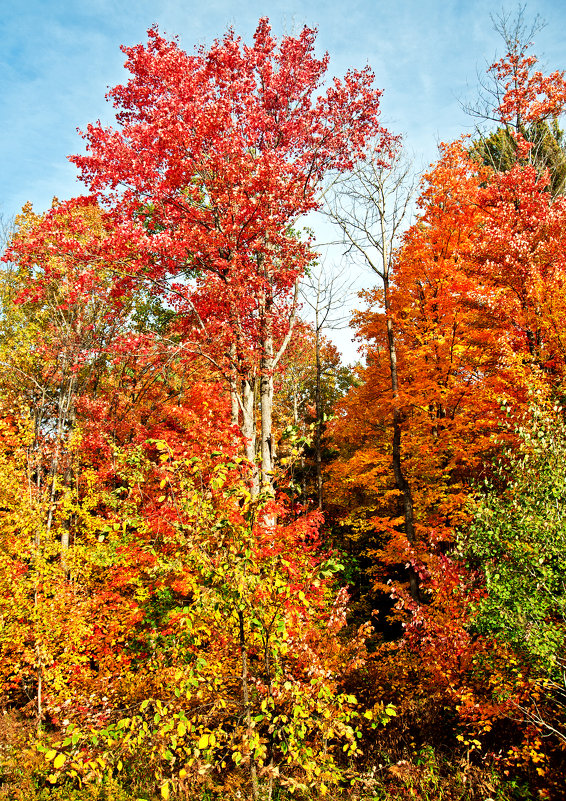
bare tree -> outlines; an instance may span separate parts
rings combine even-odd
[[[400,403],[395,328],[391,312],[390,289],[391,273],[397,247],[401,236],[407,226],[416,184],[416,179],[410,162],[399,150],[389,168],[379,166],[379,160],[371,155],[354,172],[334,184],[332,195],[327,200],[327,214],[341,233],[340,243],[346,246],[346,252],[353,261],[371,270],[381,280],[386,326],[393,410],[392,463],[395,483],[402,497],[405,535],[410,544],[415,544],[414,514],[411,487],[403,471],[401,443],[404,414]],[[418,600],[418,585],[416,573],[410,571],[410,585],[412,596]]]

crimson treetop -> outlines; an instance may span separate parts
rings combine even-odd
[[[379,123],[380,91],[374,88],[371,70],[351,71],[322,91],[322,83],[328,67],[328,56],[318,59],[314,56],[315,30],[305,27],[297,37],[286,36],[277,44],[266,19],[261,19],[250,47],[230,31],[207,51],[202,47],[191,56],[150,28],[147,44],[123,49],[132,79],[108,93],[117,111],[117,128],[89,125],[85,134],[88,155],[71,157],[89,188],[113,218],[116,242],[124,243],[125,273],[162,284],[163,279],[180,276],[172,287],[184,339],[217,365],[230,384],[234,425],[243,417],[241,428],[252,463],[255,458],[254,390],[257,377],[261,377],[262,476],[267,482],[272,468],[271,415],[274,371],[289,341],[296,313],[296,282],[314,256],[291,228],[298,218],[318,206],[317,189],[327,171],[348,171],[362,156],[371,138],[378,159],[387,160],[396,141]]]
[[[91,191],[116,209],[129,212],[129,225],[138,225],[144,218],[153,268],[173,270],[192,268],[220,273],[248,268],[258,255],[269,258],[265,243],[280,262],[277,274],[284,284],[292,284],[298,271],[294,258],[281,265],[281,256],[289,247],[289,224],[317,205],[316,187],[327,170],[347,170],[360,158],[369,139],[376,136],[385,159],[395,140],[378,122],[380,92],[373,87],[374,75],[369,69],[348,72],[342,81],[335,79],[325,92],[319,91],[328,66],[328,54],[319,60],[314,55],[315,30],[305,27],[297,37],[287,36],[278,44],[272,36],[267,18],[260,21],[250,48],[230,31],[207,51],[201,48],[189,56],[175,42],[164,39],[154,27],[148,31],[148,44],[122,48],[132,77],[126,85],[114,88],[108,95],[117,110],[117,128],[89,125],[85,134],[88,155],[71,157]],[[151,210],[151,226],[142,210]]]

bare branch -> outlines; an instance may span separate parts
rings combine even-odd
[[[346,247],[345,253],[352,261],[374,272],[383,280],[388,280],[395,251],[409,223],[417,180],[412,164],[399,150],[388,168],[383,167],[371,156],[353,172],[334,184],[332,194],[327,201],[326,213],[340,232],[338,243]]]

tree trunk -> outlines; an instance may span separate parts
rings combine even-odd
[[[273,299],[269,293],[264,302],[262,312],[262,347],[260,391],[261,425],[261,490],[274,496],[274,485],[273,472],[276,453],[273,439],[272,424],[274,388],[273,376],[275,365],[273,334]],[[267,526],[275,526],[277,519],[276,515],[270,514],[263,519]]]
[[[65,578],[68,578],[69,572],[67,558],[70,545],[71,515],[69,514],[61,523],[61,565]],[[71,493],[72,471],[70,454],[63,474],[62,483],[62,497]]]
[[[230,350],[230,356],[232,367],[232,371],[229,384],[231,407],[231,425],[235,427],[239,427],[239,414],[238,391],[238,384],[237,373],[233,366],[236,361],[236,348],[235,344],[232,344]]]
[[[262,372],[260,382],[261,426],[261,483],[263,488],[271,488],[274,452],[272,437],[273,388],[273,343],[271,337],[267,337],[264,343],[264,356],[262,360]]]
[[[271,296],[271,288],[267,281],[261,305],[261,335],[262,339],[261,344],[262,349],[260,387],[261,427],[261,482],[262,488],[271,490],[273,482],[274,450],[274,444],[272,438],[272,422],[274,389],[273,384],[274,358],[273,327],[273,300]]]
[[[393,433],[392,454],[393,468],[396,487],[400,491],[402,498],[405,534],[409,543],[414,546],[416,540],[415,533],[413,503],[411,489],[402,469],[401,448],[401,435],[402,413],[398,404],[399,397],[398,386],[397,360],[394,327],[389,314],[388,292],[389,288],[388,281],[384,279],[384,289],[385,305],[387,316],[387,334],[393,402]],[[414,569],[409,566],[409,580],[411,596],[415,601],[419,601],[418,577]]]
[[[318,510],[322,510],[323,500],[322,461],[322,452],[321,448],[323,417],[321,390],[321,368],[320,345],[320,331],[318,307],[317,304],[316,313],[315,349],[316,355],[316,375],[315,398],[315,411],[316,415],[315,438],[316,475],[317,497]]]
[[[239,631],[239,640],[241,659],[241,678],[242,692],[243,710],[247,728],[248,741],[250,741],[253,733],[249,695],[247,655],[243,612],[238,609]],[[253,801],[258,801],[259,797],[259,793],[256,764],[252,754],[250,752],[250,773],[252,785],[252,795]]]
[[[245,454],[252,467],[252,496],[255,497],[259,494],[259,482],[258,471],[256,461],[256,438],[255,415],[255,396],[252,376],[250,376],[242,380],[242,434],[245,439]]]

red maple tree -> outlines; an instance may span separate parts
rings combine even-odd
[[[118,112],[116,128],[90,124],[86,130],[87,154],[70,157],[80,170],[82,179],[115,220],[115,241],[124,243],[127,281],[149,281],[155,292],[164,293],[180,314],[179,329],[184,347],[202,353],[216,365],[231,387],[233,423],[240,423],[250,461],[255,457],[254,384],[259,378],[261,401],[261,457],[263,482],[269,481],[274,455],[272,436],[273,374],[292,334],[297,308],[296,282],[314,256],[308,244],[293,229],[302,216],[318,206],[317,190],[329,170],[346,171],[361,157],[370,138],[377,139],[379,157],[387,161],[394,139],[379,123],[380,91],[373,87],[374,77],[369,68],[351,71],[322,91],[322,85],[328,66],[328,56],[317,59],[314,54],[316,30],[305,27],[297,37],[286,36],[278,44],[266,18],[260,20],[251,46],[244,44],[233,32],[190,55],[151,27],[147,44],[124,48],[131,77],[127,84],[115,87],[108,95]]]

